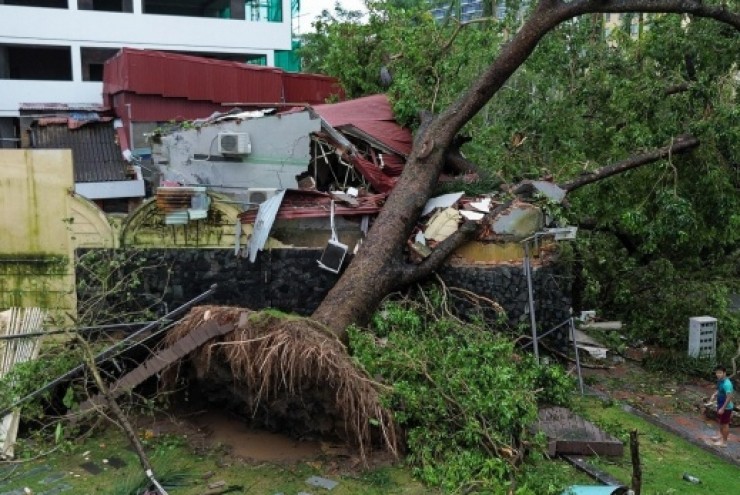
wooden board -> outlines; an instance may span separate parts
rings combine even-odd
[[[548,436],[549,455],[583,455],[622,456],[624,449],[622,442],[601,430],[592,423],[575,414],[568,409],[560,407],[550,407],[539,410],[537,429]]]
[[[209,340],[233,330],[234,325],[220,325],[214,320],[209,320],[186,335],[166,349],[160,351],[133,370],[122,377],[109,387],[112,396],[116,397],[132,389],[173,363],[189,354]],[[104,405],[106,399],[101,395],[97,395],[80,405],[79,412],[86,412],[94,408]]]

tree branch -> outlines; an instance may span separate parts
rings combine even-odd
[[[635,155],[626,159],[600,168],[592,172],[587,173],[577,178],[558,185],[563,189],[569,193],[581,187],[647,164],[651,163],[674,154],[686,153],[701,144],[698,139],[690,135],[683,135],[676,138],[670,145],[647,152],[639,155]]]
[[[452,18],[458,23],[455,30],[448,41],[435,55],[431,57],[431,60],[436,61],[440,57],[446,53],[452,46],[456,38],[462,30],[464,28],[470,25],[479,23],[494,22],[498,20],[493,17],[482,17],[463,22],[458,21],[456,18]]]
[[[427,277],[437,270],[450,254],[467,241],[473,237],[480,227],[481,223],[477,223],[473,221],[465,221],[456,232],[451,235],[437,245],[429,256],[418,265],[404,264],[400,272],[401,283],[405,285],[416,282]],[[489,218],[494,219],[511,205],[512,199],[495,208],[492,212],[488,213],[482,222]]]
[[[566,20],[590,13],[635,13],[633,12],[691,14],[698,17],[712,18],[740,30],[740,12],[732,12],[725,6],[705,5],[702,0],[574,0],[567,3],[550,0],[541,0],[528,19],[510,42],[503,46],[495,60],[459,99],[448,107],[438,118],[435,127],[450,140],[484,106],[509,78],[528,58],[544,35]],[[449,141],[437,144],[449,145]]]
[[[730,25],[740,31],[740,12],[734,12],[729,10],[726,5],[713,5],[705,4],[703,0],[576,0],[567,5],[573,10],[573,16],[591,13],[664,13],[691,14],[698,17],[711,18]]]
[[[401,282],[406,285],[416,282],[429,276],[437,269],[452,252],[473,237],[478,228],[478,224],[472,221],[465,221],[458,229],[458,230],[438,244],[432,251],[433,252],[418,265],[404,264],[401,273]]]
[[[463,156],[460,149],[463,144],[471,140],[471,138],[458,135],[453,141],[447,151],[445,158],[445,165],[456,174],[460,175],[469,173],[480,174],[480,168],[474,163]]]

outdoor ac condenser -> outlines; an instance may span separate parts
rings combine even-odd
[[[220,132],[217,136],[219,154],[224,155],[246,155],[251,153],[251,142],[247,133],[227,132]]]

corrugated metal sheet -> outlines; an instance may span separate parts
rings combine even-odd
[[[101,112],[107,109],[104,105],[79,103],[74,104],[56,103],[19,103],[19,110],[22,112],[57,111],[63,111],[67,112],[74,111],[80,111]]]
[[[286,220],[304,218],[325,218],[330,216],[330,208],[332,199],[332,195],[323,192],[298,190],[289,189],[280,205],[276,215],[277,219]],[[387,197],[386,193],[357,197],[357,206],[349,206],[340,202],[335,202],[335,215],[342,217],[373,215],[379,213]],[[240,223],[249,224],[255,223],[258,213],[253,210],[249,210],[239,214]]]
[[[156,203],[159,210],[166,212],[174,212],[190,209],[194,190],[190,188],[182,187],[158,187],[156,193]]]
[[[278,69],[220,60],[148,50],[139,50],[124,48],[115,56],[106,62],[104,73],[104,94],[114,94],[125,91],[143,95],[154,95],[220,103],[240,101],[271,102],[279,102],[282,95],[281,82],[282,71]]]
[[[168,98],[151,95],[140,95],[132,93],[119,93],[111,97],[111,105],[117,115],[128,123],[129,109],[130,104],[131,122],[158,122],[192,120],[208,117],[215,112],[225,112],[233,107],[225,107],[218,103],[203,101],[191,101],[181,98]]]
[[[111,123],[92,123],[73,130],[64,125],[50,125],[42,127],[36,126],[32,127],[33,147],[51,149],[71,149],[73,156],[75,182],[99,182],[128,180],[127,171],[127,165],[122,156],[121,151],[115,141],[115,131]]]
[[[281,204],[286,192],[284,189],[276,195],[261,204],[255,221],[253,233],[248,245],[249,257],[250,262],[255,263],[258,252],[262,250],[269,237],[270,232]]]
[[[391,105],[386,95],[380,94],[333,104],[316,105],[312,108],[333,127],[341,130],[343,127],[355,128],[373,138],[399,154],[406,156],[411,152],[413,140],[411,131],[396,122]]]
[[[115,56],[107,61],[104,70],[104,95],[109,96],[124,92],[142,95],[154,95],[166,98],[183,98],[179,105],[188,105],[190,101],[221,103],[241,102],[246,103],[276,103],[286,101],[295,101],[309,103],[321,103],[333,94],[337,94],[339,89],[337,80],[326,76],[309,74],[289,74],[277,68],[148,50],[139,50],[124,48]],[[163,120],[172,118],[166,115]]]
[[[282,77],[285,101],[298,103],[299,102],[312,104],[323,103],[331,96],[335,95],[344,100],[345,94],[337,79],[327,76],[312,74],[285,73]]]

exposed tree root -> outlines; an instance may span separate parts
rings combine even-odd
[[[335,435],[357,445],[363,458],[378,443],[396,456],[399,445],[397,430],[391,412],[380,403],[380,391],[383,386],[370,378],[349,355],[345,346],[329,331],[314,320],[266,311],[256,312],[240,308],[220,306],[200,306],[192,310],[165,338],[165,344],[171,345],[207,320],[213,318],[220,324],[234,324],[235,330],[226,334],[221,341],[204,346],[190,356],[198,376],[205,377],[217,366],[225,364],[230,369],[238,395],[255,411],[259,408],[277,416],[285,416],[285,404],[308,403],[314,400],[327,403],[338,420],[335,424]]]

